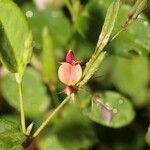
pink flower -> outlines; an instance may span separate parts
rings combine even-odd
[[[42,11],[42,10],[46,9],[47,5],[48,6],[50,2],[49,0],[33,0],[38,10]]]
[[[82,76],[82,70],[81,66],[78,61],[75,61],[74,53],[70,50],[69,51],[66,56],[66,62],[62,62],[60,68],[59,66],[58,74],[59,80],[66,85],[67,85],[68,89],[70,89],[72,90],[69,90],[73,92],[74,90],[71,89],[77,82],[78,83]]]

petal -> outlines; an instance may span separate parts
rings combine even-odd
[[[67,85],[68,82],[70,78],[71,70],[71,64],[63,62],[62,64],[61,62],[61,65],[58,70],[58,74],[59,80],[63,83]]]
[[[82,73],[82,69],[80,65],[79,64],[75,65],[72,65],[68,63],[63,62],[65,63],[62,63],[60,67],[59,66],[58,74],[59,80],[63,83],[67,85],[74,85],[81,79]]]
[[[76,64],[78,65],[72,65],[71,70],[70,78],[68,84],[69,85],[74,85],[81,79],[82,75],[82,69],[80,65],[81,64]]]

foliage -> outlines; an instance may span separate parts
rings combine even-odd
[[[101,150],[105,149],[120,150],[147,150],[149,142],[149,128],[147,132],[150,121],[150,23],[149,6],[147,8],[148,0],[134,0],[130,1],[120,0],[50,0],[52,1],[41,0],[40,6],[37,0],[32,1],[30,0],[0,0],[0,58],[1,62],[0,71],[1,81],[0,86],[0,111],[1,115],[0,120],[0,149],[5,150],[20,150],[24,147],[34,150],[78,150],[82,149],[93,150]],[[59,63],[67,65],[68,61],[64,60],[66,53],[71,49],[76,59],[72,58],[69,69],[74,67],[74,70],[67,72],[63,65],[63,74],[59,73],[64,79],[70,75],[73,81],[78,75],[74,72],[76,68],[82,67],[80,74],[80,81],[72,84],[66,83],[66,88],[58,79],[57,71],[60,65]],[[69,92],[69,96],[65,89],[72,88]],[[33,128],[31,123],[33,121]]]

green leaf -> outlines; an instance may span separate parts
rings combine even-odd
[[[99,36],[99,38],[96,47],[95,51],[92,56],[88,63],[87,62],[86,67],[83,73],[83,77],[80,83],[79,84],[80,87],[84,85],[91,77],[97,70],[105,56],[105,52],[102,52],[102,51],[108,43],[111,35],[114,28],[114,27],[116,20],[119,9],[120,4],[120,0],[114,0],[110,5],[107,11],[107,12],[102,30]]]
[[[25,138],[25,137],[21,132],[17,124],[15,124],[15,123],[8,120],[6,120],[1,117],[0,120],[0,149],[5,150],[13,149],[16,150],[14,149],[18,150],[16,148],[24,142]]]
[[[61,46],[66,44],[69,39],[71,35],[71,28],[70,23],[66,16],[65,16],[61,10],[56,7],[52,6],[47,7],[46,9],[42,11],[38,11],[32,3],[25,3],[25,6],[24,4],[23,9],[26,14],[27,17],[28,15],[28,13],[33,13],[33,16],[27,18],[32,29],[33,34],[33,38],[37,48],[41,48],[42,46],[42,35],[43,29],[46,25],[47,26],[54,43],[55,48],[57,46]]]
[[[100,34],[96,48],[95,54],[96,53],[97,53],[101,52],[108,42],[114,28],[117,17],[119,10],[120,4],[120,0],[114,0],[114,2],[112,2],[107,11],[107,13],[105,19],[104,24],[102,28],[102,30]]]
[[[49,28],[45,27],[43,33],[43,44],[42,59],[43,66],[42,69],[43,77],[46,82],[49,82],[53,84],[56,83],[57,79],[57,72],[56,61],[56,57],[54,52],[53,43],[52,39],[48,31],[48,29]]]
[[[150,72],[149,60],[147,56],[134,56],[136,57],[125,58],[119,57],[115,57],[114,59],[114,63],[112,73],[112,81],[115,86],[121,91],[130,96],[133,98],[134,102],[137,106],[143,106],[149,102],[149,101],[146,97],[148,94],[147,88],[149,81],[149,70]]]
[[[149,47],[150,47],[149,37],[150,35],[150,24],[147,18],[142,14],[140,14],[140,18],[135,21],[124,31],[111,43],[111,51],[112,51],[116,54],[124,55],[126,56],[131,55],[130,52],[135,52],[135,54],[139,54],[140,55],[144,54],[144,55],[149,53],[150,51]],[[126,21],[127,15],[131,8],[131,7],[127,5],[123,5],[119,12],[114,33],[115,33],[118,31],[119,31]]]
[[[75,27],[78,33],[88,41],[92,42],[92,43],[96,44],[96,40],[98,39],[100,27],[102,26],[102,24],[100,20],[102,19],[102,14],[101,5],[96,1],[90,1],[85,7],[82,13],[78,18],[75,23]]]
[[[42,141],[41,139],[38,145],[39,149],[40,150],[50,150],[48,149],[57,150],[66,150],[66,148],[64,148],[64,147],[59,140],[57,136],[57,135],[52,134],[46,137],[42,138]]]
[[[95,134],[91,123],[89,119],[84,115],[82,113],[81,109],[74,105],[68,105],[68,107],[66,107],[62,114],[62,118],[59,118],[54,122],[53,133],[57,135],[57,136],[61,143],[65,148],[67,150],[68,150],[87,149],[93,145],[97,142],[97,138]],[[49,137],[52,134],[52,133],[49,133]]]
[[[25,72],[25,74],[23,80],[23,94],[24,100],[25,114],[29,117],[38,117],[42,115],[47,109],[49,105],[49,100],[47,95],[46,94],[46,89],[44,85],[43,84],[42,79],[39,73],[35,70],[31,68],[27,68],[27,69]],[[7,101],[10,105],[18,110],[20,110],[19,107],[19,96],[17,83],[16,83],[13,75],[9,74],[3,78],[2,88],[4,97],[5,97]]]
[[[128,99],[117,93],[115,92],[109,91],[101,94],[97,94],[93,99],[94,102],[92,103],[91,110],[88,114],[88,115],[91,119],[92,120],[100,124],[114,128],[119,128],[128,125],[134,119],[135,115],[135,113],[133,109],[132,105]]]
[[[88,83],[88,81],[94,74],[98,69],[103,60],[105,56],[106,52],[101,52],[99,56],[97,58],[94,54],[94,58],[92,55],[92,57],[89,62],[88,62],[84,71],[83,77],[81,81],[78,83],[79,87],[82,87],[87,81]]]
[[[31,56],[32,48],[32,36],[30,32],[29,27],[28,25],[25,17],[18,6],[13,2],[9,0],[0,0],[0,11],[1,9],[0,18],[0,58],[2,62],[7,68],[9,70],[12,72],[17,72],[20,74],[20,78],[22,76],[26,65],[28,63]],[[11,11],[11,15],[10,13]]]
[[[1,117],[0,118],[4,120],[10,120],[8,121],[15,123],[13,124],[17,124],[15,125],[21,129],[20,119],[20,115],[18,114],[11,114],[13,113],[9,114],[1,115]]]
[[[127,30],[123,31],[116,39],[111,42],[108,50],[111,52],[116,53],[122,55],[129,55],[129,52],[135,51],[138,54],[146,54],[150,52],[150,48],[149,50],[150,44],[149,40],[150,30],[150,25],[148,19],[142,14],[140,14],[139,18],[130,25]],[[99,30],[101,27],[108,7],[112,1],[110,0],[105,1],[93,0],[95,1],[90,1],[86,6],[82,14],[78,19],[76,23],[76,27],[78,32],[89,41],[94,41],[94,45],[95,44],[98,37]],[[117,19],[113,33],[114,34],[118,32],[126,22],[129,13],[132,8],[131,6],[124,4],[123,4],[121,8],[119,10]]]

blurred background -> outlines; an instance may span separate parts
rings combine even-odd
[[[34,150],[124,150],[148,150],[150,142],[150,129],[148,130],[150,123],[150,4],[146,9],[128,29],[120,34],[120,35],[106,47],[107,55],[98,70],[85,87],[81,88],[76,94],[75,99],[75,104],[67,104],[38,138],[31,145],[29,149]],[[57,72],[60,62],[64,61],[65,56],[69,48],[73,50],[77,59],[82,61],[82,68],[84,69],[86,63],[90,58],[95,48],[104,20],[108,8],[112,0],[35,0],[14,0],[26,16],[33,34],[33,54],[31,62],[26,69],[23,84],[23,89],[25,108],[25,112],[27,119],[27,124],[34,123],[33,133],[52,110],[65,98],[65,94],[61,93],[65,87],[58,79]],[[14,76],[6,71],[6,70],[1,64],[0,69],[0,114],[2,118],[8,118],[20,124],[19,117],[18,91]],[[91,109],[91,96],[97,92],[104,103],[108,101],[111,105],[115,106],[112,122],[108,125],[105,121],[100,110],[93,112]],[[123,0],[113,34],[119,30],[127,18],[129,11],[135,2],[135,0]],[[111,103],[115,102],[116,97],[120,97],[124,100],[119,102],[120,105]]]

